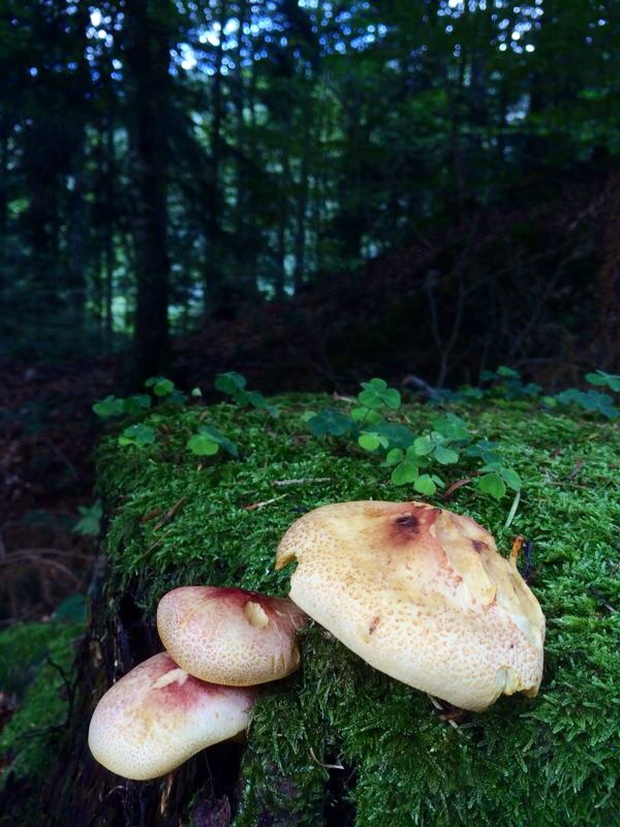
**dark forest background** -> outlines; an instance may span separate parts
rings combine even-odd
[[[334,389],[376,373],[398,381],[411,373],[438,387],[476,381],[480,370],[507,363],[551,388],[576,383],[586,369],[618,370],[620,222],[620,6],[591,0],[536,0],[518,5],[500,0],[386,0],[378,3],[312,0],[213,0],[201,3],[165,0],[83,3],[64,0],[0,3],[0,360],[6,369],[81,361],[120,354],[113,363],[125,382],[161,373],[186,377],[237,368],[266,389]]]

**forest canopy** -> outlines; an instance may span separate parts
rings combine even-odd
[[[538,0],[517,5],[501,0],[389,0],[380,3],[312,0],[213,0],[201,3],[168,0],[80,3],[63,0],[0,1],[0,295],[5,312],[0,330],[2,358],[36,360],[47,354],[109,353],[132,335],[145,359],[140,372],[166,367],[172,335],[192,333],[208,318],[228,318],[233,309],[286,300],[404,244],[471,220],[482,211],[528,206],[550,199],[568,182],[611,170],[620,147],[620,8],[613,2]]]

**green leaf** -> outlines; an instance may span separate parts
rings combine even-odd
[[[218,451],[219,447],[221,447],[233,456],[238,456],[238,450],[237,445],[223,434],[216,428],[212,426],[203,426],[199,428],[198,433],[192,436],[188,441],[186,448],[198,456],[214,456]]]
[[[613,391],[620,392],[620,375],[610,374],[598,369],[595,373],[589,373],[585,375],[585,378],[588,382],[597,386],[607,386]]]
[[[387,454],[385,460],[385,464],[389,466],[394,465],[402,461],[404,457],[404,451],[400,448],[392,448]]]
[[[497,375],[506,378],[516,379],[520,379],[520,373],[516,370],[506,366],[500,366],[497,370]]]
[[[417,452],[415,446],[412,444],[407,447],[405,452],[405,456],[406,460],[413,463],[418,467],[420,467],[426,463],[423,456],[421,457]]]
[[[480,467],[479,471],[484,472],[490,472],[499,474],[502,467],[501,462],[497,459],[493,459]]]
[[[137,394],[126,398],[120,398],[110,395],[100,402],[95,403],[92,407],[93,411],[101,418],[108,418],[126,415],[135,415],[141,413],[151,407],[151,396],[144,394]]]
[[[125,400],[112,395],[108,395],[104,400],[94,403],[92,409],[96,415],[103,419],[119,416],[125,413]]]
[[[366,407],[356,407],[351,410],[351,418],[358,422],[363,422],[369,424],[375,424],[382,421],[381,415],[376,410]]]
[[[99,501],[89,506],[79,506],[78,510],[81,516],[72,527],[72,531],[83,536],[99,536],[101,520],[103,515],[103,508],[101,502]]]
[[[266,398],[260,392],[256,391],[249,391],[251,392],[246,392],[247,404],[257,409],[264,410],[269,407]]]
[[[250,404],[249,398],[249,393],[244,390],[237,390],[229,394],[233,396],[234,403],[241,407],[244,407]]]
[[[458,441],[469,440],[471,435],[468,429],[467,424],[462,418],[455,415],[451,413],[436,420],[433,424],[434,429],[444,437],[448,439]]]
[[[137,394],[129,397],[124,400],[124,405],[125,413],[134,416],[142,413],[151,407],[151,397],[147,394]]]
[[[414,489],[420,493],[427,496],[432,496],[437,491],[437,485],[434,478],[428,474],[422,474],[414,481]]]
[[[379,421],[372,429],[381,436],[386,438],[390,447],[397,448],[407,449],[411,444],[414,436],[411,430],[402,424],[383,421]]]
[[[144,447],[155,443],[156,439],[155,431],[152,427],[142,423],[137,423],[126,428],[118,439],[119,445],[134,445],[138,447]]]
[[[435,448],[435,444],[430,436],[425,435],[416,438],[413,443],[413,450],[417,456],[425,456],[431,454]]]
[[[395,467],[391,475],[391,482],[396,485],[401,485],[408,484],[415,481],[419,474],[418,468],[414,463],[404,460]]]
[[[508,487],[517,492],[521,490],[522,482],[518,473],[513,468],[508,468],[501,466],[500,473],[501,477]]]
[[[498,442],[484,439],[480,439],[475,443],[467,448],[466,451],[467,456],[476,457],[480,458],[484,463],[499,463],[500,460],[499,455],[495,450],[499,444]]]
[[[186,446],[189,451],[198,456],[212,456],[218,453],[221,445],[206,433],[199,433],[192,436],[188,441]]]
[[[382,404],[380,396],[372,389],[362,391],[358,395],[358,401],[367,408],[374,409],[380,408]]]
[[[175,389],[174,382],[164,377],[158,376],[160,377],[152,377],[146,380],[145,385],[146,387],[150,387],[155,395],[159,397],[164,397],[173,393]]]
[[[398,410],[401,404],[401,397],[400,392],[396,389],[392,388],[388,388],[382,395],[382,399],[385,405],[389,408],[393,410]]]
[[[360,383],[363,389],[368,390],[372,390],[378,393],[384,391],[388,388],[386,381],[380,378],[373,378],[367,382],[362,382]]]
[[[609,419],[616,419],[620,414],[618,410],[613,404],[613,400],[609,395],[590,390],[585,392],[575,389],[569,389],[556,394],[556,399],[562,404],[574,404],[579,406],[587,411],[600,413]]]
[[[249,391],[245,390],[246,380],[241,374],[234,372],[225,373],[217,376],[214,384],[217,390],[228,395],[232,396],[235,403],[241,407],[250,406],[260,410],[265,410],[269,415],[274,417],[278,415],[278,410],[276,406],[269,405],[265,397],[259,391]]]
[[[245,388],[247,381],[241,374],[233,371],[228,373],[220,374],[216,377],[214,384],[215,388],[219,391],[226,394],[233,395]]]
[[[355,426],[351,418],[333,409],[323,409],[309,418],[307,423],[310,430],[314,436],[319,437],[328,435],[333,436],[341,436],[350,431]]]
[[[401,396],[399,391],[393,388],[388,388],[387,383],[383,380],[379,378],[374,378],[367,382],[361,383],[363,389],[358,395],[358,401],[363,405],[372,409],[376,409],[385,406],[393,410],[397,410],[400,406],[401,402]]]
[[[388,444],[387,439],[374,432],[362,432],[358,438],[358,445],[365,450],[371,452],[375,451],[380,447],[386,448]]]
[[[440,464],[445,465],[457,463],[459,459],[459,453],[452,449],[439,444],[435,449],[434,454],[435,458]]]
[[[506,493],[506,485],[498,473],[489,473],[479,478],[476,484],[480,491],[493,497],[499,501]]]

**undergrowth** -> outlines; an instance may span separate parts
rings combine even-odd
[[[0,774],[0,790],[9,778],[14,784],[17,779],[27,778],[30,784],[42,783],[49,769],[51,755],[64,734],[74,688],[72,671],[76,645],[86,629],[81,608],[75,609],[76,600],[68,599],[66,608],[61,606],[55,618],[47,622],[17,624],[0,633],[0,684],[4,700],[11,698],[15,708],[6,724],[0,731],[0,755],[2,770]]]

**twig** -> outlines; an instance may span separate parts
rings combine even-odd
[[[617,610],[612,604],[608,602],[604,595],[597,589],[594,587],[589,587],[590,593],[611,613],[615,613]]]
[[[301,485],[317,483],[322,483],[331,481],[331,478],[325,477],[320,478],[307,478],[291,479],[275,480],[273,483],[274,486],[280,487],[296,485]]]
[[[164,526],[175,514],[180,508],[186,499],[185,495],[180,498],[167,510],[159,521],[154,525],[154,530],[157,530]]]
[[[288,495],[284,494],[277,497],[272,498],[268,500],[254,503],[250,504],[251,505],[242,506],[243,510],[251,511],[252,510],[256,510],[262,508],[266,506],[274,503],[287,496]]]
[[[465,478],[458,480],[449,485],[447,489],[440,495],[442,499],[446,499],[450,497],[456,490],[469,484],[472,482],[472,478]]]
[[[309,747],[309,749],[312,759],[320,766],[327,769],[333,769],[344,770],[344,766],[342,764],[338,764],[324,763],[317,758],[312,747]]]

